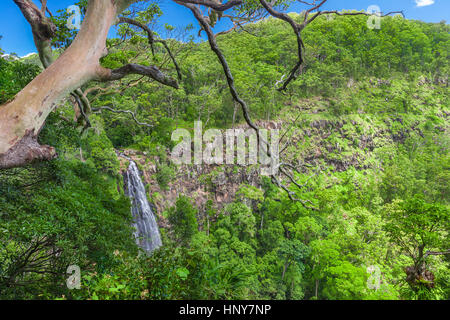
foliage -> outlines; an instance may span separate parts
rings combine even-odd
[[[174,231],[176,239],[182,243],[187,244],[195,233],[196,233],[198,228],[196,214],[197,216],[197,210],[193,206],[190,201],[190,199],[185,196],[180,196],[176,202],[176,206],[170,209],[168,217]]]
[[[104,112],[90,116],[92,127],[82,132],[71,120],[74,116],[73,106],[65,101],[53,112],[39,136],[39,142],[57,147],[59,158],[51,162],[0,172],[0,298],[102,299],[449,299],[448,255],[427,253],[448,251],[449,190],[448,123],[449,26],[444,23],[432,24],[395,17],[384,17],[380,31],[366,28],[366,17],[320,17],[304,31],[306,64],[285,95],[278,92],[274,85],[295,62],[295,38],[286,23],[271,18],[216,38],[227,58],[239,92],[249,104],[253,118],[265,122],[274,120],[286,130],[284,158],[303,167],[293,178],[305,188],[288,187],[317,210],[312,210],[290,200],[286,193],[264,176],[258,184],[251,183],[234,173],[232,178],[240,183],[230,204],[218,201],[210,178],[223,168],[213,168],[207,178],[208,202],[198,207],[187,194],[178,194],[161,229],[164,246],[149,255],[139,254],[132,236],[129,202],[123,195],[116,149],[134,149],[156,165],[155,179],[162,191],[151,196],[165,202],[169,184],[185,173],[171,164],[167,156],[173,145],[171,134],[176,127],[191,130],[193,120],[202,120],[204,128],[214,127],[227,128],[242,122],[243,118],[231,99],[221,67],[206,42],[168,40],[168,44],[176,55],[183,75],[179,91],[131,76],[127,85],[116,83],[110,87],[96,83],[89,95],[93,107],[106,106],[132,111],[145,126],[138,125],[128,114]],[[115,68],[132,61],[148,65],[165,61],[167,68],[173,70],[170,60],[160,44],[155,44],[155,54],[151,56],[146,36],[136,28],[120,25],[118,39],[108,39],[110,55],[101,61],[104,66]],[[0,59],[0,99],[5,102],[37,75],[38,68],[22,62]],[[70,263],[82,266],[82,289],[70,291],[63,286],[66,268]],[[60,32],[53,45],[62,49],[72,42],[74,33],[62,26],[68,16],[62,13],[54,17]],[[161,14],[159,7],[146,2],[145,10],[124,13],[152,25]],[[21,266],[29,250],[35,250],[34,259],[45,261],[36,267],[33,261],[26,261],[25,271]],[[245,1],[240,13],[253,10],[259,6],[258,1]],[[427,274],[434,277],[431,282],[421,276]],[[411,281],[412,270],[420,275]],[[380,274],[370,273],[375,268]]]
[[[3,58],[0,58],[0,104],[2,104],[13,98],[17,93],[40,73],[40,68],[34,65],[25,63],[15,60],[7,60]]]

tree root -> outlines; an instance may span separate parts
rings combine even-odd
[[[36,161],[48,161],[53,159],[57,157],[56,151],[53,147],[45,145],[40,145],[37,141],[37,136],[33,134],[35,130],[28,130],[23,138],[13,146],[5,153],[0,155],[0,169],[7,169],[24,166],[32,163]]]

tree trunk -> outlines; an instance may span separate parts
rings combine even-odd
[[[290,262],[286,262],[283,267],[282,278],[282,280],[284,280],[285,274],[291,263]]]
[[[31,82],[11,101],[0,107],[0,168],[9,168],[22,166],[37,160],[50,160],[56,156],[55,149],[48,146],[40,146],[37,141],[37,137],[44,124],[47,117],[61,99],[88,81],[108,77],[112,71],[101,67],[99,62],[100,58],[106,54],[106,39],[110,28],[119,12],[116,3],[122,7],[123,3],[111,0],[89,1],[87,13],[81,29],[71,45],[59,58]]]
[[[318,300],[318,293],[319,281],[320,280],[316,279],[315,284],[315,296]]]
[[[236,128],[235,127],[236,115],[238,107],[238,104],[234,103],[233,119],[232,122],[232,129]]]

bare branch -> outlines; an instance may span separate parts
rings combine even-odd
[[[112,81],[121,79],[126,76],[132,74],[137,74],[149,77],[165,85],[178,89],[179,87],[178,82],[174,79],[161,72],[157,67],[153,66],[144,66],[136,64],[128,64],[120,68],[113,70],[99,67],[98,76],[98,80],[103,81]]]
[[[74,91],[71,94],[74,98],[77,103],[78,106],[81,114],[82,115],[85,122],[83,130],[87,129],[87,128],[91,127],[91,122],[90,124],[89,118],[85,111],[85,108],[81,99],[80,96],[79,92]]]
[[[182,77],[181,70],[172,52],[167,44],[168,43],[164,40],[159,39],[155,39],[153,32],[148,26],[136,20],[130,18],[124,17],[120,17],[119,20],[118,24],[125,23],[133,25],[138,27],[145,31],[147,34],[149,43],[151,47],[153,55],[155,54],[154,47],[154,43],[161,43],[164,47],[168,53],[176,69],[179,81],[180,79],[181,81]]]
[[[280,182],[280,181],[276,176],[272,175],[271,178],[273,183],[282,189],[287,193],[290,200],[294,202],[298,202],[301,203],[304,208],[310,210],[314,211],[318,211],[318,209],[314,207],[309,206],[307,203],[310,203],[311,205],[311,201],[307,200],[302,200],[295,197],[295,193],[293,191],[289,190],[289,188]]]
[[[231,8],[242,4],[244,2],[241,0],[230,0],[223,4],[219,1],[211,0],[176,0],[177,3],[184,5],[188,5],[193,4],[202,5],[213,9],[217,11],[222,12]]]
[[[296,36],[297,42],[297,50],[298,60],[294,67],[291,70],[287,79],[283,83],[277,90],[281,91],[285,91],[290,82],[296,79],[296,75],[304,61],[303,58],[303,51],[304,45],[302,40],[301,35],[302,26],[297,23],[288,15],[277,11],[268,3],[264,0],[260,0],[261,5],[274,17],[282,20],[286,22],[290,25],[294,32]]]
[[[199,8],[189,3],[178,2],[191,10],[198,21],[207,34],[209,43],[212,50],[217,56],[223,68],[231,94],[234,100],[241,106],[243,111],[244,117],[249,126],[258,132],[259,132],[259,128],[254,124],[250,117],[248,107],[244,100],[240,97],[235,87],[234,77],[233,76],[225,57],[221,51],[218,46],[213,32],[209,24],[203,16]]]
[[[93,108],[93,111],[96,112],[100,111],[105,110],[115,113],[125,113],[130,114],[135,122],[139,125],[145,126],[148,127],[153,128],[154,126],[150,124],[141,122],[138,120],[137,119],[135,113],[129,110],[116,110],[106,106],[104,106],[97,108]]]
[[[425,258],[431,255],[437,256],[438,255],[450,255],[450,250],[449,250],[442,252],[438,252],[428,251],[425,253],[424,258]]]
[[[285,91],[290,82],[296,79],[304,61],[303,56],[303,52],[304,46],[301,35],[301,31],[318,17],[324,14],[335,14],[340,16],[351,15],[353,16],[358,15],[365,15],[370,16],[374,13],[360,12],[350,12],[328,11],[317,11],[310,19],[309,17],[312,12],[321,8],[328,0],[322,0],[318,3],[315,1],[311,2],[303,1],[298,1],[312,7],[304,12],[303,24],[299,24],[292,19],[288,14],[277,11],[273,8],[274,2],[269,3],[265,0],[260,0],[261,4],[267,12],[274,17],[289,23],[295,34],[297,39],[298,60],[294,67],[291,70],[287,78],[278,89],[280,91]],[[403,15],[402,10],[379,15],[382,17],[398,13]]]
[[[47,9],[47,0],[40,0],[41,4],[42,4],[41,9],[42,14],[46,14],[45,13]]]
[[[198,7],[191,4],[181,3],[180,4],[190,9],[208,36],[208,41],[212,50],[217,56],[224,70],[230,92],[235,102],[236,102],[240,105],[244,115],[245,120],[250,127],[257,132],[258,146],[263,143],[267,144],[267,152],[269,157],[272,157],[272,153],[270,150],[269,144],[263,139],[260,133],[260,129],[251,119],[249,109],[246,103],[239,95],[235,87],[233,76],[226,59],[219,47],[213,32],[209,24]],[[286,192],[292,201],[300,202],[305,208],[312,210],[318,210],[315,208],[308,206],[309,201],[294,198],[295,193],[282,184],[275,175],[271,175],[272,181]],[[296,181],[291,177],[294,182]],[[295,184],[299,186],[296,182]]]

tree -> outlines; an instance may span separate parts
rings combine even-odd
[[[52,64],[48,52],[51,52],[50,43],[56,31],[54,25],[45,15],[47,8],[44,0],[40,9],[30,0],[14,0],[32,27],[34,37],[43,65],[48,67],[21,91],[17,94],[15,98],[1,107],[0,112],[0,130],[2,134],[0,141],[0,168],[8,168],[21,166],[36,160],[48,160],[55,157],[55,148],[48,146],[42,146],[38,144],[37,137],[44,124],[47,117],[59,101],[67,95],[91,80],[104,81],[110,81],[120,79],[129,74],[140,74],[154,79],[164,84],[177,88],[178,84],[175,80],[161,72],[158,68],[129,64],[113,70],[101,66],[100,59],[107,55],[106,40],[110,28],[115,22],[117,18],[125,9],[139,0],[114,0],[88,1],[86,15],[81,28],[74,40],[66,51]]]
[[[414,265],[404,268],[407,275],[406,280],[413,291],[417,292],[427,290],[434,288],[435,275],[427,268],[427,258],[431,256],[450,254],[450,250],[448,250],[449,216],[449,210],[443,205],[436,203],[431,204],[424,201],[420,196],[416,196],[405,201],[398,200],[386,206],[385,220],[386,218],[385,228],[392,242],[400,245],[402,253],[406,254],[412,261]]]
[[[283,239],[280,244],[278,252],[278,256],[283,263],[282,274],[282,281],[285,281],[287,289],[286,296],[287,299],[298,299],[303,297],[303,292],[297,288],[296,289],[296,284],[301,280],[301,276],[305,269],[304,265],[304,261],[309,253],[309,248],[298,240]]]
[[[91,111],[89,101],[79,88],[90,81],[112,81],[121,79],[131,74],[138,74],[152,79],[166,86],[178,89],[179,85],[177,80],[165,74],[156,66],[147,66],[130,63],[114,69],[103,67],[100,60],[108,55],[106,42],[109,30],[113,24],[128,24],[139,28],[146,32],[153,52],[155,42],[161,42],[170,55],[178,73],[178,79],[181,79],[180,69],[168,46],[164,41],[155,39],[153,31],[144,23],[146,14],[140,14],[135,20],[125,16],[124,10],[134,4],[149,2],[144,0],[88,0],[85,17],[80,30],[71,44],[57,60],[52,63],[51,40],[56,34],[55,25],[46,17],[47,1],[41,1],[42,5],[41,10],[30,0],[14,0],[31,26],[41,60],[46,69],[21,91],[17,95],[14,99],[0,107],[0,128],[3,134],[0,140],[0,168],[10,168],[22,166],[38,160],[50,160],[57,156],[54,147],[39,144],[37,138],[48,116],[62,98],[71,92],[77,101],[86,126],[90,124],[86,114]],[[289,24],[296,37],[297,53],[296,63],[289,73],[280,80],[279,91],[285,91],[290,83],[298,77],[304,64],[304,46],[301,32],[311,23],[324,14],[332,14],[341,16],[372,15],[366,12],[346,11],[324,11],[320,10],[327,1],[313,2],[299,1],[307,7],[300,16],[299,22],[289,15],[275,8],[286,9],[292,0],[283,0],[268,2],[264,0],[230,0],[225,3],[208,0],[172,0],[176,3],[190,9],[200,26],[200,32],[205,31],[211,49],[222,66],[229,90],[235,106],[240,106],[246,123],[256,132],[258,145],[266,144],[268,157],[274,157],[258,125],[251,119],[249,105],[242,97],[236,88],[235,79],[227,60],[217,41],[217,36],[241,28],[246,24],[263,19],[267,14]],[[282,183],[281,175],[285,176],[297,189],[303,189],[305,185],[301,185],[294,179],[295,173],[303,169],[281,161],[276,174],[271,175],[272,182],[285,191],[291,200],[298,202],[309,210],[317,210],[311,202],[296,198],[295,193]],[[218,20],[227,17],[234,25],[230,30],[214,34],[213,28]],[[208,16],[203,13],[206,7]],[[401,12],[389,12],[388,15]]]
[[[110,27],[116,23],[126,23],[137,27],[147,32],[150,45],[156,42],[152,31],[142,21],[130,19],[123,15],[124,10],[136,3],[147,2],[142,0],[115,0],[87,1],[86,13],[81,29],[67,49],[56,61],[52,62],[51,41],[57,32],[55,25],[45,14],[49,12],[46,1],[41,1],[42,5],[40,10],[31,0],[13,0],[31,25],[35,42],[42,62],[46,69],[28,85],[11,101],[2,106],[0,110],[0,127],[3,135],[0,141],[0,168],[8,168],[21,166],[37,160],[49,160],[56,156],[54,147],[38,145],[37,137],[49,114],[60,100],[72,91],[81,104],[89,105],[79,87],[91,81],[112,81],[120,79],[130,74],[139,74],[153,79],[167,86],[178,88],[178,82],[162,72],[155,66],[146,66],[130,64],[114,69],[104,68],[99,60],[107,55],[106,42]],[[327,0],[322,0],[319,4],[300,1],[309,8],[304,13],[302,22],[298,23],[286,14],[275,10],[274,6],[286,7],[290,0],[269,3],[264,0],[231,0],[225,3],[208,0],[178,0],[174,2],[190,9],[207,35],[212,50],[217,56],[224,70],[233,100],[242,108],[246,122],[259,133],[259,129],[250,118],[248,106],[239,95],[234,84],[234,79],[224,55],[218,46],[212,28],[218,19],[225,16],[231,20],[234,25],[233,30],[245,24],[262,18],[267,13],[290,24],[297,37],[298,61],[280,88],[283,91],[291,81],[296,78],[303,62],[303,44],[300,32],[310,23],[323,14],[354,15],[367,13],[357,12],[319,11]],[[208,8],[209,16],[204,16],[200,6]],[[233,15],[223,13],[228,10],[232,10]],[[175,59],[173,59],[179,75],[179,69]],[[282,187],[287,190],[291,198],[293,193]],[[169,47],[163,42],[166,49]]]
[[[176,202],[176,206],[172,208],[169,212],[169,221],[174,231],[176,239],[183,244],[187,244],[192,237],[198,230],[197,215],[197,211],[191,203],[189,198],[185,196],[180,196]]]

